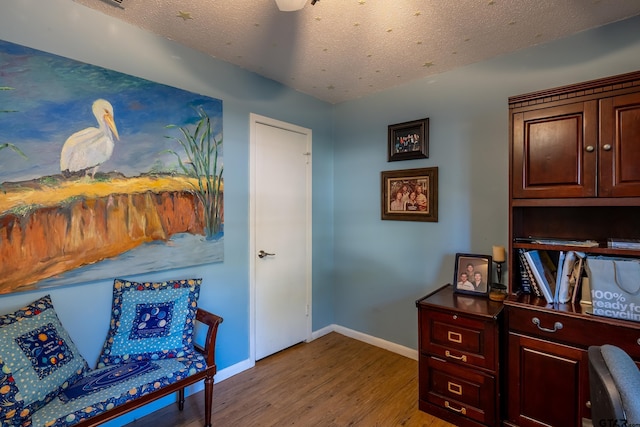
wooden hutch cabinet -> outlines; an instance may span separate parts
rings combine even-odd
[[[583,418],[590,419],[587,347],[591,345],[614,344],[628,352],[636,361],[640,361],[640,323],[589,315],[589,306],[578,304],[548,304],[545,299],[521,293],[519,249],[545,250],[557,259],[558,251],[578,250],[590,254],[640,257],[640,251],[607,248],[607,238],[625,238],[640,239],[640,71],[627,74],[509,98],[510,128],[510,196],[509,298],[505,301],[506,351],[506,413],[504,424],[510,426],[551,426],[560,427],[581,426]],[[532,243],[530,237],[563,240],[596,240],[600,245],[588,248]]]
[[[419,338],[419,409],[461,427],[500,426],[500,326],[503,304],[486,298],[453,293],[452,285],[447,285],[417,301]]]
[[[587,88],[589,84],[572,86],[570,96],[553,95],[553,91],[510,98],[512,134],[512,195],[514,199],[545,198],[640,197],[640,142],[640,86],[620,87],[618,91],[613,91],[613,78],[598,83],[606,86],[596,90]],[[605,93],[605,88],[620,94]],[[627,93],[634,89],[637,93]]]

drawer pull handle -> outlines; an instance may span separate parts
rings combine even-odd
[[[447,387],[449,392],[450,392],[457,395],[462,395],[462,386],[458,384],[450,382],[448,382]]]
[[[540,326],[541,322],[539,318],[535,317],[533,318],[532,319],[532,323],[536,325],[540,330],[545,332],[554,333],[559,330],[563,328],[563,324],[560,322],[556,322],[554,323],[554,327],[553,329],[547,328]]]
[[[453,359],[460,360],[464,362],[467,362],[467,357],[466,355],[456,356],[451,354],[449,350],[446,350],[445,352],[445,356]]]
[[[452,407],[449,401],[445,401],[445,407],[456,412],[466,415],[466,409],[465,407],[457,408]]]
[[[451,331],[448,331],[448,333],[447,337],[449,341],[456,343],[462,343],[462,334]]]

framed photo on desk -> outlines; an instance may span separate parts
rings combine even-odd
[[[454,292],[482,296],[487,296],[489,292],[492,275],[492,257],[488,255],[465,254],[459,253],[456,254],[455,269],[453,284]]]

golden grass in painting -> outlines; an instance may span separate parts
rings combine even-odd
[[[154,241],[169,241],[175,234],[186,233],[205,236],[203,207],[193,187],[193,178],[182,176],[155,175],[130,178],[119,176],[92,178],[65,179],[55,176],[17,183],[4,183],[0,188],[0,294],[31,288],[42,280],[62,274],[80,267],[116,257],[141,245]]]
[[[51,206],[57,206],[68,200],[79,197],[94,198],[103,197],[113,194],[130,194],[151,191],[156,193],[182,191],[193,191],[193,185],[198,183],[196,179],[182,176],[144,176],[131,178],[112,178],[106,181],[95,180],[88,178],[83,178],[76,180],[60,181],[52,185],[22,186],[17,186],[9,188],[3,188],[0,192],[0,216],[8,211],[19,210],[23,207],[34,206],[44,207]]]

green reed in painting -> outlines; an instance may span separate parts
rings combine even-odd
[[[23,158],[27,158],[25,154],[16,146],[14,144],[8,143],[1,143],[0,146],[0,151],[5,148],[9,148],[11,149],[22,156]]]
[[[20,155],[24,158],[28,158],[27,157],[18,147],[13,144],[9,143],[0,143],[0,150],[1,152],[4,148],[8,148],[12,150]],[[6,113],[17,112],[14,110],[10,110],[2,109],[4,110],[0,110],[0,113]],[[0,90],[4,91],[7,90],[13,90],[13,88],[9,87],[1,86]]]
[[[178,153],[172,150],[165,150],[177,157],[180,169],[188,176],[196,179],[197,184],[192,183],[195,193],[204,206],[205,233],[208,240],[215,239],[217,234],[221,231],[223,210],[222,203],[222,196],[223,192],[222,183],[223,166],[218,164],[219,149],[222,144],[222,137],[218,141],[213,134],[210,118],[202,108],[197,108],[199,119],[193,129],[168,124],[167,128],[176,128],[180,130],[183,138],[166,136],[168,138],[177,141],[185,151],[188,160],[183,161]]]

